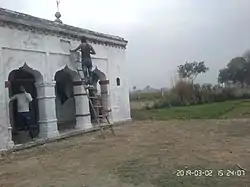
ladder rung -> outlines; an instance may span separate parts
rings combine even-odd
[[[89,90],[90,91],[97,91],[95,89],[86,87],[85,89]],[[92,95],[93,95],[93,94],[92,93]]]
[[[96,108],[103,108],[103,106],[93,106]]]
[[[111,112],[113,110],[109,109],[106,109],[102,111],[104,112],[108,113],[106,112]]]
[[[85,88],[88,89],[93,89],[95,87],[91,86],[84,85]]]
[[[109,125],[105,124],[107,125],[100,125],[100,127],[104,129],[108,128],[112,128],[114,126],[110,124]]]
[[[88,98],[95,99],[99,98],[100,97],[91,96]]]
[[[105,110],[103,111],[108,113],[111,112],[111,109],[107,110]]]
[[[97,90],[93,85],[89,86],[84,86],[89,88],[87,89]]]
[[[101,115],[98,115],[98,117],[107,117],[108,115],[109,114],[105,114]]]

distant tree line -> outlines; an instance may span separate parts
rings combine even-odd
[[[203,74],[209,71],[209,67],[207,67],[204,61],[200,61],[186,62],[184,64],[177,66],[177,72],[179,77],[178,81],[174,83],[174,86],[163,94],[157,93],[148,93],[142,96],[146,100],[158,100],[154,106],[156,108],[160,108],[165,107],[202,104],[207,103],[220,102],[229,100],[246,99],[250,99],[250,90],[245,88],[250,85],[250,49],[241,56],[236,57],[232,58],[225,68],[219,70],[218,81],[219,84],[199,84],[195,83],[196,78],[201,74]],[[226,85],[231,83],[239,85],[244,88],[240,90],[237,86],[229,87]],[[135,85],[132,89],[136,90]]]
[[[241,86],[242,87],[250,85],[250,51],[246,51],[243,56],[236,57],[231,60],[227,65],[227,66],[219,71],[218,82],[221,83],[227,83],[240,84]]]
[[[230,62],[228,63],[226,67],[220,70],[219,71],[218,79],[218,83],[222,84],[226,84],[230,83],[237,84],[241,85],[241,87],[248,86],[250,85],[250,50],[249,50],[242,55],[244,56],[240,56],[232,58]],[[205,65],[204,61],[197,62],[195,61],[193,62],[185,62],[185,64],[181,65],[178,66],[177,72],[179,77],[183,80],[187,80],[191,83],[195,83],[194,82],[196,78],[199,74],[205,73],[210,69]]]
[[[232,88],[225,87],[220,84],[215,85],[209,84],[198,84],[194,82],[198,75],[206,73],[210,69],[206,66],[204,61],[195,61],[193,62],[186,62],[182,65],[177,66],[177,72],[180,79],[176,82],[172,89],[166,95],[166,97],[161,100],[154,105],[154,108],[161,108],[173,106],[184,106],[201,104],[226,101],[229,100],[246,99],[250,98],[250,91],[242,89]],[[250,84],[250,51],[245,53],[242,57],[236,57],[231,60],[227,65],[227,67],[219,71],[218,83],[238,83],[242,86]]]

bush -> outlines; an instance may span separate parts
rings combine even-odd
[[[175,95],[170,93],[170,94],[167,95],[164,99],[159,101],[154,104],[152,108],[158,109],[159,108],[171,108],[173,106],[182,106],[182,103],[178,96]]]
[[[179,81],[178,81],[174,87],[173,87],[171,91],[172,93],[173,94],[178,96],[180,101],[184,104],[185,103],[190,103],[191,99],[192,101],[192,97],[194,94],[194,88],[192,84],[188,82],[181,80]]]
[[[130,100],[133,101],[146,101],[153,100],[157,100],[162,98],[162,95],[160,91],[158,92],[154,92],[144,93],[142,92],[130,93]]]
[[[213,86],[210,84],[205,84],[201,85],[197,84],[191,84],[191,83],[181,80],[177,82],[177,83],[165,97],[165,98],[156,103],[153,107],[154,108],[168,108],[172,106],[186,106],[203,104],[208,103],[218,102],[222,102],[230,100],[242,99],[246,99],[250,98],[250,91],[248,90],[242,90],[240,91],[234,88],[222,88],[218,86]]]
[[[131,100],[143,101],[156,101],[154,105],[147,104],[144,108],[146,110],[164,108],[170,108],[173,106],[183,106],[198,105],[208,103],[218,102],[222,102],[230,100],[243,99],[250,99],[250,90],[245,88],[245,89],[228,88],[224,88],[218,85],[205,84],[199,85],[201,84],[193,84],[189,82],[183,80],[179,80],[173,88],[169,91],[164,93],[163,99],[161,92],[145,93],[141,93],[139,92],[131,94],[130,97]]]

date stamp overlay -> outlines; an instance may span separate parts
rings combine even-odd
[[[194,170],[188,169],[180,169],[175,172],[175,175],[178,177],[184,177],[188,176],[193,177],[242,177],[246,176],[247,172],[243,169],[237,169],[233,170],[223,169],[216,170],[208,169],[192,169]]]

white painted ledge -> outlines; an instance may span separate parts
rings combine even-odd
[[[18,150],[28,149],[36,146],[40,146],[45,144],[48,143],[53,142],[71,137],[79,135],[86,133],[94,132],[95,131],[99,130],[99,127],[95,126],[92,126],[94,127],[84,130],[74,130],[59,134],[58,136],[52,138],[38,139],[32,142],[24,143],[26,144],[15,145],[11,148],[7,150],[0,150],[0,155],[3,154],[11,152],[20,151]],[[119,122],[117,122],[113,124],[114,126],[121,125],[127,123],[129,123],[133,120],[130,118],[123,120]]]

